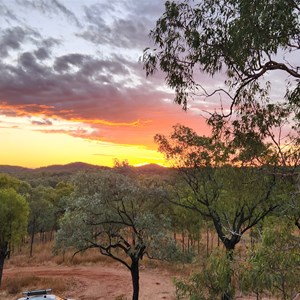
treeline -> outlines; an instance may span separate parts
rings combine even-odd
[[[101,254],[115,259],[127,267],[131,273],[133,286],[133,299],[138,299],[139,291],[139,265],[142,258],[146,257],[186,263],[198,262],[199,268],[191,277],[175,281],[178,299],[232,299],[236,293],[256,295],[258,300],[263,295],[274,295],[283,299],[290,299],[296,293],[300,283],[299,208],[299,188],[295,170],[291,173],[284,168],[256,167],[239,167],[225,164],[216,168],[199,162],[190,166],[186,163],[162,176],[150,174],[142,175],[134,171],[126,165],[119,165],[111,170],[101,170],[94,172],[81,172],[57,182],[53,186],[53,178],[40,180],[43,184],[28,183],[6,174],[0,175],[1,235],[0,239],[1,255],[1,275],[4,262],[13,247],[25,241],[30,244],[28,256],[34,255],[35,238],[39,233],[41,240],[56,237],[55,250],[59,252],[70,247],[80,252],[90,248],[98,248]],[[202,159],[208,160],[208,153],[202,149]]]

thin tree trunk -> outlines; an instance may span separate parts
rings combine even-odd
[[[131,273],[133,289],[133,293],[132,300],[138,300],[139,298],[139,261],[132,260],[131,269]]]
[[[200,254],[200,244],[201,234],[199,229],[198,233],[197,248],[198,254]]]
[[[6,242],[1,246],[0,251],[0,286],[1,286],[3,271],[5,258],[7,257],[8,253],[8,243]]]
[[[7,259],[10,259],[10,257],[14,250],[13,245],[12,247],[11,242],[8,246],[7,257]]]
[[[299,218],[295,220],[295,224],[298,228],[300,231],[300,218]]]
[[[31,237],[30,248],[30,257],[32,257],[33,253],[34,236],[35,232],[35,224],[36,222],[34,218],[32,225]]]
[[[223,300],[233,300],[234,294],[234,288],[232,285],[232,279],[233,273],[232,269],[233,257],[235,245],[230,245],[230,247],[226,248],[226,258],[228,261],[230,269],[229,270],[226,277],[226,285],[227,287],[223,294],[221,298]]]
[[[207,257],[209,256],[209,230],[207,225],[206,238],[206,243]]]

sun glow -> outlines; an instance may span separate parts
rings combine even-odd
[[[129,163],[133,165],[145,163],[154,163],[163,164],[164,160],[161,154],[154,150],[150,150],[142,146],[128,145],[123,145],[111,143],[89,140],[74,137],[61,133],[49,133],[47,134],[23,128],[5,128],[1,127],[1,149],[0,164],[7,164],[28,167],[36,167],[45,166],[53,164],[64,164],[79,161],[97,165],[108,166],[112,166],[114,157],[120,160],[128,159]]]

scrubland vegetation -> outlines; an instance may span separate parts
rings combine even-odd
[[[226,164],[215,166],[215,149],[221,149],[204,138],[197,136],[191,129],[176,126],[172,138],[157,136],[161,151],[165,151],[177,165],[164,174],[143,174],[126,164],[117,166],[111,170],[90,171],[72,174],[65,180],[52,184],[34,185],[32,177],[28,182],[3,174],[0,179],[2,191],[14,191],[27,202],[28,217],[19,231],[3,234],[0,241],[6,241],[8,248],[5,257],[6,268],[45,265],[49,266],[85,264],[90,266],[99,263],[119,263],[127,268],[133,284],[133,299],[139,299],[140,268],[158,266],[173,273],[177,299],[215,299],[227,297],[276,297],[280,299],[290,299],[298,292],[300,274],[299,197],[298,182],[290,168],[263,166],[259,167],[237,166]],[[1,288],[4,293],[15,295],[25,289],[33,287],[50,286],[62,295],[77,285],[71,277],[61,280],[51,276],[28,276],[3,279]],[[192,145],[185,142],[192,140]],[[181,136],[178,142],[175,137]]]
[[[298,61],[287,55],[299,50],[299,1],[223,1],[179,2],[166,1],[165,12],[150,35],[158,48],[145,50],[143,60],[147,75],[152,75],[159,68],[165,73],[167,84],[176,91],[175,102],[187,109],[192,98],[200,96],[201,102],[220,94],[220,106],[216,108],[216,99],[208,114],[207,124],[211,126],[211,136],[201,136],[190,128],[176,124],[170,136],[156,135],[155,140],[172,167],[164,172],[148,174],[138,172],[126,163],[118,162],[113,170],[93,170],[56,178],[44,174],[38,178],[0,176],[0,283],[4,263],[11,264],[20,257],[19,252],[26,256],[21,263],[33,263],[37,254],[44,256],[37,248],[48,239],[54,240],[52,259],[42,258],[40,263],[69,263],[69,253],[79,253],[70,264],[82,261],[94,264],[103,256],[124,266],[132,280],[132,300],[139,300],[141,263],[157,260],[165,262],[174,267],[176,294],[177,299],[210,300],[230,300],[239,297],[261,299],[268,297],[289,300],[300,290],[300,115],[299,110],[300,78]],[[287,74],[283,95],[271,99],[271,83],[263,76],[277,70]],[[221,72],[227,78],[221,88],[207,91],[205,83],[198,82],[196,67],[202,72],[215,75]],[[1,288],[14,293],[27,285],[29,281],[37,281],[36,285],[43,284],[38,277],[22,278],[12,282],[3,280]],[[52,282],[49,276],[49,283],[64,292],[72,282]],[[280,52],[285,53],[282,62],[276,62]],[[97,256],[89,256],[91,251],[97,251]],[[38,234],[40,239],[37,246],[36,239]]]

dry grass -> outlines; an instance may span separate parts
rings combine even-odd
[[[31,290],[40,289],[40,287],[47,287],[51,286],[54,291],[58,294],[62,294],[72,286],[75,283],[71,280],[67,280],[63,278],[39,277],[32,275],[24,275],[22,276],[17,276],[13,278],[4,278],[1,287],[2,295],[0,293],[0,299],[5,299],[1,296],[7,295],[15,296],[21,293],[26,290]]]
[[[18,268],[32,266],[47,266],[66,265],[70,266],[75,265],[92,265],[100,262],[102,263],[109,264],[111,260],[102,256],[96,249],[90,249],[83,254],[79,253],[73,257],[74,251],[68,251],[63,254],[54,255],[52,251],[53,247],[53,242],[48,242],[46,243],[37,243],[34,245],[33,256],[29,257],[29,245],[25,245],[13,251],[10,258],[5,261],[5,268]],[[21,298],[21,293],[26,290],[31,290],[51,287],[56,294],[63,296],[65,291],[74,290],[79,283],[75,282],[71,279],[67,279],[59,277],[53,277],[37,276],[30,274],[27,275],[17,276],[13,278],[3,276],[0,293],[0,299],[11,300],[16,299],[19,295]]]
[[[93,264],[93,265],[100,262],[103,263],[109,263],[111,259],[105,257],[101,255],[97,249],[89,249],[83,253],[77,253],[74,257],[74,251],[70,250],[64,253],[65,254],[60,254],[54,257],[53,260],[56,264],[61,265],[61,264],[70,266],[73,265],[89,265]]]
[[[12,267],[35,266],[52,265],[69,265],[67,266],[76,265],[89,265],[94,264],[99,262],[109,264],[112,259],[102,256],[97,249],[89,249],[83,253],[79,253],[74,256],[75,250],[69,250],[64,253],[53,254],[53,242],[48,242],[46,243],[39,243],[34,245],[33,255],[31,258],[29,255],[29,247],[30,246],[26,245],[17,250],[14,250],[10,258],[5,262],[5,266],[9,268]]]
[[[114,299],[117,300],[126,300],[129,299],[125,296],[127,295],[122,294],[118,296]]]
[[[50,262],[55,263],[55,257],[52,253],[53,242],[46,242],[48,243],[43,243],[35,244],[34,247],[33,255],[34,256],[30,257],[29,253],[29,246],[25,245],[16,250],[12,251],[10,259],[6,260],[6,266],[9,267],[19,267],[31,265],[49,265]]]

